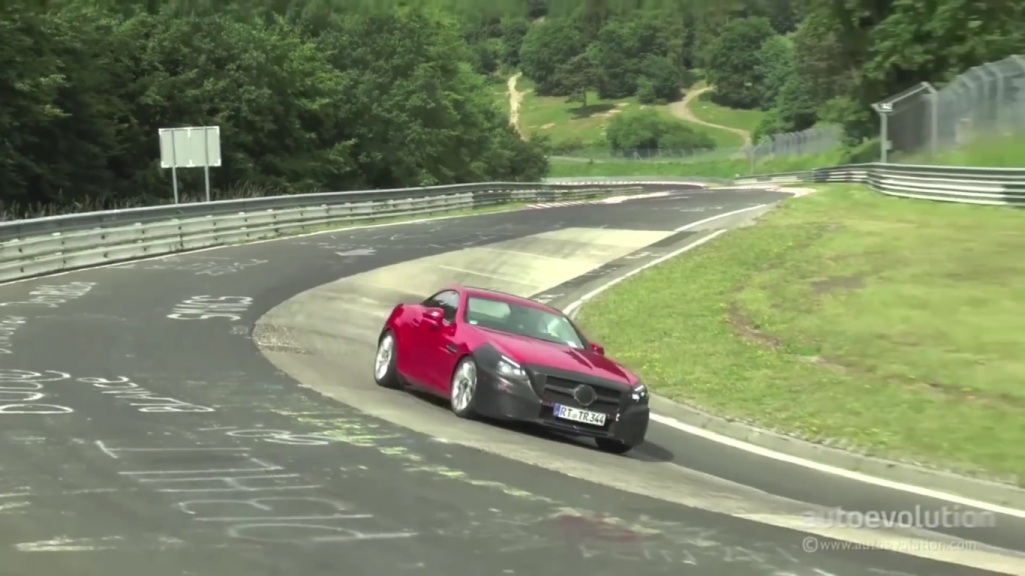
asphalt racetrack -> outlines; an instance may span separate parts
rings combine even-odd
[[[239,575],[425,576],[674,574],[730,576],[966,575],[1025,571],[1025,559],[982,546],[961,549],[936,534],[842,534],[824,529],[805,530],[793,520],[821,505],[870,510],[942,505],[762,460],[653,424],[647,444],[623,458],[598,452],[586,444],[489,424],[456,421],[442,406],[407,393],[377,390],[370,378],[374,313],[389,299],[412,296],[425,284],[483,273],[482,282],[522,282],[518,290],[541,292],[557,304],[597,280],[597,273],[654,257],[715,228],[674,231],[709,216],[777,201],[782,195],[769,192],[683,190],[663,198],[506,213],[341,231],[155,259],[0,286],[0,575],[9,576],[52,574],[122,576]],[[994,528],[961,534],[1004,549],[1025,542],[1019,519],[1002,517]],[[512,255],[522,248],[561,262],[548,268],[528,267]],[[862,549],[846,540],[880,542],[905,542],[905,552]]]

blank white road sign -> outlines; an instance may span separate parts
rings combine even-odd
[[[160,159],[162,168],[188,168],[221,167],[221,154],[219,126],[199,127],[162,128],[158,130],[160,145]]]

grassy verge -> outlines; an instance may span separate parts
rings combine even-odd
[[[1012,167],[1025,167],[1025,136],[1019,135],[1012,136],[997,136],[980,138],[959,149],[940,151],[936,155],[926,154],[913,155],[905,158],[895,157],[896,162],[952,166]]]
[[[738,175],[744,176],[751,174],[751,166],[747,160],[737,159],[705,159],[697,158],[676,161],[666,160],[584,160],[552,159],[550,177],[628,176],[700,176],[724,178],[732,178]],[[805,170],[834,165],[841,162],[842,152],[838,149],[835,153],[811,156],[772,158],[758,162],[755,168],[755,173],[773,173]]]
[[[620,176],[701,176],[731,178],[737,175],[748,175],[752,173],[750,164],[746,160],[727,158],[709,158],[700,156],[690,159],[676,160],[607,160],[602,158],[574,160],[556,158],[551,161],[551,177]],[[895,155],[891,161],[902,164],[922,164],[952,166],[1012,167],[1025,167],[1025,136],[999,136],[979,139],[955,150],[946,150],[935,154]],[[830,153],[812,156],[793,156],[765,159],[756,164],[754,173],[762,174],[797,171],[843,164],[849,161],[843,150],[836,150]]]
[[[822,192],[783,203],[753,226],[733,231],[704,246],[627,280],[582,308],[581,325],[613,355],[637,370],[656,393],[756,424],[844,447],[1019,482],[1025,477],[1025,263],[1021,212],[1003,208],[954,205],[889,198],[860,185],[820,186]]]
[[[712,102],[712,92],[705,92],[698,96],[690,105],[691,112],[698,118],[710,123],[753,132],[766,113],[759,110],[743,110],[724,107]]]
[[[556,148],[578,147],[583,148],[604,143],[604,130],[611,118],[625,110],[649,107],[638,103],[635,98],[612,100],[601,100],[594,91],[588,94],[587,105],[583,106],[579,101],[570,101],[565,97],[538,96],[532,91],[533,86],[530,81],[521,77],[517,87],[521,91],[532,90],[524,95],[520,111],[520,125],[525,134],[546,134]],[[669,111],[663,106],[650,106],[659,111],[669,117]]]

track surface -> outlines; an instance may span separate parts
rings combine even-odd
[[[672,229],[685,222],[778,198],[761,192],[695,193],[689,196],[604,206],[572,207],[350,231],[205,252],[0,286],[0,322],[4,322],[0,374],[0,560],[3,575],[54,574],[99,575],[352,574],[481,576],[487,574],[696,574],[735,575],[978,574],[975,570],[883,551],[825,550],[834,542],[819,538],[819,550],[809,554],[805,534],[611,489],[411,432],[299,387],[265,360],[249,338],[252,324],[272,306],[310,287],[378,267],[439,252],[573,226],[601,226],[614,220],[617,228]],[[787,491],[800,481],[814,498],[879,506],[878,495],[861,487],[833,489],[787,470],[780,481],[763,461],[759,473],[747,472],[745,459],[655,426],[651,443],[676,464],[732,474]],[[351,366],[352,372],[369,373],[367,366]]]

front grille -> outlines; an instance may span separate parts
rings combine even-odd
[[[570,372],[557,376],[553,375],[542,367],[528,367],[532,387],[542,400],[543,405],[541,409],[540,418],[546,425],[571,433],[599,437],[605,437],[618,419],[624,393],[612,385],[574,379]],[[600,427],[556,418],[553,413],[554,403],[591,411],[601,412],[608,415],[605,425]],[[582,384],[589,385],[595,392],[596,400],[588,406],[584,406],[577,402],[573,396],[573,389]]]
[[[550,376],[545,379],[545,383],[542,398],[547,401],[595,411],[613,413],[620,407],[621,394],[619,391],[601,386],[587,383],[595,390],[597,398],[590,406],[582,406],[573,398],[573,389],[583,383]]]

